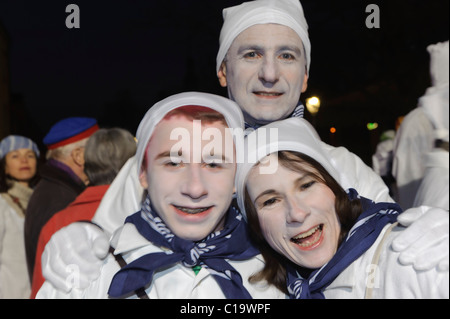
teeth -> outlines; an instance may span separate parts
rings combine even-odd
[[[297,236],[293,238],[294,240],[298,239],[302,239],[310,236],[316,232],[318,230],[322,228],[322,225],[318,225],[318,226],[308,231]]]
[[[279,93],[271,93],[261,92],[257,92],[258,95],[267,96],[278,96],[282,94]]]
[[[190,208],[178,206],[174,206],[178,209],[188,214],[197,214],[205,211],[209,209],[209,207],[203,208]]]

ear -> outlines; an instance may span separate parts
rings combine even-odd
[[[303,93],[307,90],[308,84],[308,75],[306,72],[304,78],[302,89],[301,93],[302,92]]]
[[[141,186],[145,189],[149,188],[148,187],[147,177],[147,173],[145,169],[142,169],[139,175],[139,179]]]
[[[226,67],[225,62],[222,62],[222,63],[219,70],[217,74],[217,76],[219,80],[220,85],[223,87],[227,87],[226,71]]]
[[[79,166],[83,166],[85,162],[84,155],[84,147],[78,147],[74,149],[73,149],[71,153],[71,156],[74,162],[75,163]]]

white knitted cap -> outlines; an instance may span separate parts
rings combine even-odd
[[[319,162],[338,183],[342,185],[341,179],[339,174],[330,161],[329,157],[323,148],[320,138],[315,130],[310,123],[301,118],[290,118],[285,120],[274,122],[258,129],[247,136],[244,143],[246,158],[245,163],[238,166],[236,180],[236,187],[238,204],[244,217],[246,217],[244,202],[245,198],[245,186],[248,175],[253,166],[268,155],[280,151],[293,151],[305,154]]]

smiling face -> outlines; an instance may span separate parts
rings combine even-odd
[[[229,98],[235,101],[242,108],[246,122],[264,124],[286,118],[293,112],[299,101],[301,93],[305,91],[307,87],[306,61],[302,41],[295,31],[286,26],[274,24],[253,25],[241,33],[233,42],[228,52],[224,63],[218,73],[219,81],[223,87],[228,86],[228,92]]]
[[[325,185],[317,170],[305,163],[296,165],[301,167],[301,171],[286,168],[281,161],[275,174],[260,174],[258,165],[254,167],[247,178],[247,189],[251,202],[255,208],[263,236],[273,249],[298,265],[311,269],[320,268],[332,258],[337,250],[341,228],[335,208],[335,196],[332,190]]]
[[[161,121],[156,127],[146,150],[146,167],[140,175],[140,180],[143,187],[148,189],[149,195],[153,206],[164,221],[174,234],[183,239],[195,241],[201,240],[213,232],[223,228],[226,214],[231,203],[234,190],[234,181],[236,169],[234,148],[231,153],[226,150],[227,144],[225,140],[230,141],[230,132],[222,122],[201,123],[201,127],[196,127],[193,121],[180,114]],[[212,142],[207,140],[192,140],[201,136],[209,129],[214,129],[218,134],[214,135],[215,142],[220,146],[213,149],[207,146]],[[171,134],[182,131],[190,133],[180,140],[171,138]]]
[[[37,161],[36,154],[30,149],[20,149],[13,151],[9,152],[5,157],[6,162],[5,170],[6,174],[17,180],[22,183],[27,184],[35,176],[36,172]]]

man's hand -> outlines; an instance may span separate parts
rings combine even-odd
[[[428,270],[436,267],[440,271],[449,271],[449,212],[442,209],[423,206],[417,208],[413,208],[406,211],[399,216],[398,220],[401,225],[407,228],[393,241],[392,246],[395,251],[400,252],[399,262],[404,265],[412,265],[417,270]]]
[[[107,256],[109,249],[109,239],[107,234],[97,226],[93,224],[85,222],[77,222],[69,225],[56,232],[46,246],[42,255],[42,269],[43,275],[55,288],[68,293],[74,288],[85,289],[99,276],[103,260]]]

